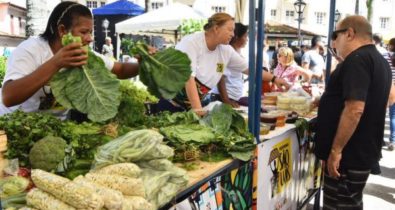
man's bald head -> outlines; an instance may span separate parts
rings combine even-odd
[[[351,15],[353,16],[349,16],[339,22],[338,27],[340,29],[344,29],[351,28],[354,30],[355,36],[361,38],[361,39],[372,40],[372,27],[371,25],[365,17],[357,15]]]

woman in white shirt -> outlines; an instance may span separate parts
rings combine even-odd
[[[51,14],[48,21],[45,32],[38,37],[31,37],[20,44],[13,52],[9,59],[3,84],[2,91],[2,102],[0,105],[0,115],[19,109],[28,112],[39,111],[40,107],[49,100],[54,100],[49,88],[46,86],[52,77],[62,68],[77,67],[86,64],[88,59],[87,52],[81,47],[89,44],[92,40],[93,17],[91,11],[85,6],[78,3],[68,1],[59,3],[54,9]],[[102,58],[107,68],[120,78],[128,78],[138,75],[138,65],[130,63],[120,63],[114,62],[102,55],[95,53]],[[80,36],[83,43],[73,43],[66,46],[62,46],[61,37],[70,32],[74,36]]]
[[[229,44],[234,35],[235,21],[229,14],[223,13],[216,13],[209,18],[207,23],[204,27],[204,31],[186,36],[176,45],[176,49],[183,51],[187,54],[191,61],[191,66],[192,74],[185,86],[185,91],[169,102],[162,100],[159,104],[160,107],[166,106],[171,111],[180,111],[191,108],[198,114],[203,114],[201,99],[213,88],[217,86],[222,97],[222,93],[226,93],[225,85],[225,80],[223,74],[226,68],[231,68],[238,72],[248,72],[248,62],[238,54]],[[273,75],[268,73],[264,75],[264,79],[269,81],[273,79]],[[224,103],[231,103],[224,98],[223,98]]]

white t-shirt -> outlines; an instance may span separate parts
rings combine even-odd
[[[40,66],[44,63],[48,61],[53,55],[52,51],[47,41],[40,37],[32,37],[24,41],[16,48],[8,59],[6,71],[4,79],[3,84],[10,80],[16,80],[24,77],[30,74],[36,70]],[[11,107],[5,107],[1,99],[0,108],[0,116],[14,111],[20,109],[26,112],[33,112],[38,110],[40,103],[40,97],[45,97],[44,88],[40,88],[34,95],[24,102],[18,105]],[[115,63],[101,54],[95,52],[95,54],[103,59],[105,65],[108,69],[112,69]],[[0,96],[2,99],[1,91],[0,89]],[[47,89],[49,87],[44,87]]]
[[[214,88],[219,81],[226,68],[230,68],[236,71],[242,72],[248,68],[248,63],[229,45],[218,45],[214,51],[208,50],[204,32],[197,32],[199,33],[192,34],[185,37],[176,45],[176,49],[186,53],[191,60],[192,76],[198,79],[201,83],[210,88]]]
[[[234,100],[237,101],[243,96],[244,82],[243,78],[243,74],[242,72],[233,70],[234,69],[227,68],[224,73],[225,77],[226,88],[227,92],[229,98]],[[218,88],[216,87],[214,88],[213,88],[211,92],[217,94],[219,94]],[[242,55],[240,53],[239,56],[244,59]]]

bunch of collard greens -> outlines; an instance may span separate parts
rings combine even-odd
[[[67,108],[74,109],[87,114],[89,119],[95,122],[102,122],[112,118],[117,114],[121,94],[119,90],[120,82],[106,67],[102,59],[94,54],[92,50],[88,50],[88,63],[81,67],[79,67],[64,69],[55,74],[50,83],[54,95],[57,101],[63,106]],[[74,42],[81,42],[80,37],[74,37],[69,33],[62,38],[63,45],[67,45]]]
[[[153,55],[148,54],[148,46],[141,42],[137,42],[131,49],[131,55],[141,55],[140,70],[139,75],[142,82],[146,85],[149,92],[153,95],[159,98],[172,99],[185,87],[185,84],[190,77],[191,73],[190,60],[186,54],[173,48],[168,48]]]
[[[223,104],[214,107],[210,113],[198,122],[192,121],[181,124],[172,124],[160,128],[160,132],[165,136],[171,146],[175,148],[176,156],[176,160],[182,160],[184,156],[187,161],[187,157],[195,155],[190,153],[196,153],[196,149],[202,154],[210,154],[214,155],[223,153],[225,157],[230,155],[235,158],[245,161],[249,160],[255,147],[254,138],[252,134],[248,132],[246,124],[242,116],[232,109],[229,105]]]

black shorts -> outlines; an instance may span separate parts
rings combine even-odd
[[[324,203],[323,208],[324,210],[328,209],[329,210],[363,210],[363,203],[362,199],[363,195],[363,190],[365,186],[370,173],[370,169],[363,170],[345,169],[340,171],[341,176],[337,179],[328,176],[328,172],[325,172],[323,189],[324,193],[323,202]]]

